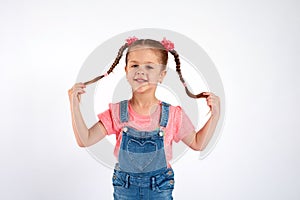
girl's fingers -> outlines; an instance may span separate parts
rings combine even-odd
[[[79,89],[83,89],[87,87],[82,83],[79,83],[75,84],[72,88],[74,89],[72,90]]]
[[[68,91],[69,99],[71,103],[71,106],[78,105],[78,104],[80,101],[81,94],[84,94],[85,92],[86,85],[80,82],[79,83],[75,83],[72,88],[71,87]]]
[[[205,92],[205,95],[208,95],[206,99],[208,107],[209,106],[217,106],[219,103],[219,97],[215,95],[214,94],[209,92]]]
[[[214,94],[209,92],[205,92],[205,95],[207,95],[206,99],[207,103],[207,104],[210,108],[210,110],[212,114],[213,115],[217,116],[219,115],[220,107],[220,101],[219,97]]]
[[[71,99],[78,99],[80,102],[80,95],[85,93],[85,90],[83,90],[87,87],[82,83],[78,83],[74,84],[72,88],[68,90],[68,93]]]
[[[83,90],[83,89],[87,87],[82,83],[78,83],[74,84],[74,85],[69,91],[69,92],[73,92],[79,89]]]
[[[87,88],[85,87],[87,86],[82,83],[77,83],[73,86],[75,87],[78,88],[76,87],[83,88]]]
[[[85,93],[85,90],[81,88],[76,88],[75,90],[74,88],[72,94],[75,96]]]

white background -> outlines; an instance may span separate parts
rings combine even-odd
[[[0,199],[60,200],[64,199],[81,200],[112,199],[111,170],[103,166],[90,156],[87,151],[77,146],[72,132],[67,91],[73,85],[82,63],[92,51],[104,41],[120,33],[141,28],[160,28],[169,29],[183,34],[197,42],[208,54],[216,65],[224,85],[227,104],[226,118],[221,138],[211,154],[203,160],[198,160],[198,153],[190,151],[174,165],[176,180],[174,195],[175,199],[231,200],[270,199],[275,200],[284,199],[295,200],[300,199],[300,169],[299,102],[300,92],[299,69],[300,2],[295,0],[279,1],[264,0],[244,1],[233,0],[225,1],[137,1],[69,1],[65,0],[55,1],[7,1],[0,0],[0,27],[1,121],[0,160],[1,164],[0,177]]]

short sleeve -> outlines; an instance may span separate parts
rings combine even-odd
[[[194,132],[195,128],[190,119],[184,111],[180,106],[176,106],[175,109],[174,113],[175,123],[175,134],[173,137],[174,141],[177,142],[178,142],[187,136]]]
[[[101,121],[107,132],[107,135],[115,134],[118,133],[119,129],[117,122],[118,122],[118,119],[114,119],[118,116],[118,105],[116,104],[109,104],[109,109],[97,115],[99,120],[100,121]]]

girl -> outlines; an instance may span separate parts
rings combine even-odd
[[[187,145],[194,150],[200,151],[204,149],[212,136],[217,124],[219,118],[220,104],[220,98],[209,92],[204,92],[197,95],[192,94],[187,87],[181,73],[179,56],[174,49],[174,44],[165,39],[161,42],[149,39],[138,39],[134,37],[126,40],[127,41],[120,49],[117,57],[111,67],[106,74],[84,83],[76,83],[69,91],[69,95],[72,118],[72,125],[77,142],[80,147],[86,147],[95,144],[109,134],[116,134],[116,143],[114,153],[118,161],[115,167],[113,176],[114,196],[114,200],[127,200],[146,199],[165,200],[172,199],[172,193],[174,186],[174,173],[169,163],[172,157],[172,141],[178,142],[181,140]],[[123,53],[127,47],[125,72],[127,79],[132,88],[132,96],[130,100],[125,100],[118,103],[113,103],[109,105],[109,109],[98,115],[99,121],[90,128],[87,128],[84,121],[79,108],[80,95],[84,94],[86,85],[93,83],[111,73],[121,58]],[[176,70],[185,88],[187,95],[193,98],[206,98],[207,104],[210,107],[211,115],[209,119],[206,123],[199,131],[195,131],[193,126],[190,120],[180,106],[173,106],[156,98],[155,93],[158,83],[161,83],[166,75],[166,68],[168,57],[168,52],[173,55],[176,63]]]

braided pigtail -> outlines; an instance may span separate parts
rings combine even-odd
[[[185,90],[188,96],[192,98],[206,98],[207,96],[206,94],[205,96],[203,92],[196,95],[190,92],[188,88],[187,89],[187,85],[184,80],[181,72],[181,68],[179,56],[177,52],[173,49],[172,49],[168,51],[174,56],[174,58],[176,65],[176,72],[178,73],[180,80],[181,81],[185,88]]]
[[[114,69],[119,62],[123,54],[123,53],[128,46],[128,43],[126,43],[119,49],[118,54],[113,63],[107,72],[103,75],[101,75],[89,81],[85,82],[84,81],[84,85],[88,85],[96,82],[106,76],[110,74]]]

